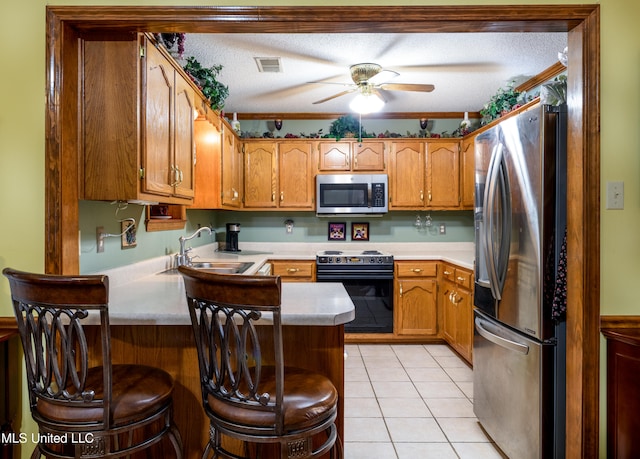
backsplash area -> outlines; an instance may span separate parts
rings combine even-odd
[[[203,235],[188,242],[188,246],[198,247],[215,241],[225,242],[225,223],[240,223],[239,245],[241,249],[243,242],[295,242],[320,243],[328,240],[329,222],[345,223],[345,242],[351,242],[352,223],[369,223],[369,242],[474,242],[473,211],[444,211],[427,213],[423,211],[391,212],[381,217],[317,217],[314,212],[248,212],[187,210],[187,223],[184,230],[147,232],[144,224],[145,206],[131,204],[116,213],[116,205],[104,202],[80,201],[80,273],[95,272],[127,265],[152,258],[175,253],[179,250],[179,237],[192,234],[198,227],[212,225],[216,232],[214,236]],[[103,226],[106,233],[117,234],[121,232],[121,219],[134,218],[137,224],[136,246],[122,249],[120,237],[109,237],[104,240],[104,252],[97,254],[96,227]],[[287,233],[285,223],[288,219],[293,221],[292,233]],[[428,214],[431,218],[431,227],[425,225]],[[445,234],[440,234],[440,224],[445,225]],[[420,226],[416,225],[418,215]]]

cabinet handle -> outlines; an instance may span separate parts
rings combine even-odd
[[[288,268],[287,271],[289,273],[295,273],[301,271],[297,268]]]
[[[182,184],[184,179],[183,171],[181,169],[177,168],[178,176],[178,185]]]
[[[459,275],[456,279],[458,280],[456,281],[463,282],[465,281],[465,278],[460,276]]]
[[[232,192],[232,200],[236,200],[237,199],[239,195],[238,196],[238,192],[235,188],[231,188]]]
[[[431,202],[432,198],[432,194],[430,190],[428,193],[428,201]]]
[[[276,191],[272,192],[272,194],[271,201],[275,201],[275,192]]]
[[[399,284],[399,296],[402,297],[403,295],[403,285],[401,281]]]
[[[418,268],[414,268],[410,270],[415,273],[419,273],[422,272],[422,269]]]
[[[284,201],[284,193],[282,190],[280,193],[280,200],[281,202]]]
[[[448,298],[451,303],[454,303],[453,298],[454,293],[453,291],[449,294]]]
[[[422,190],[420,192],[420,200],[423,201],[424,199],[424,194]]]
[[[452,274],[452,273],[446,270],[442,273],[445,275],[449,275]]]

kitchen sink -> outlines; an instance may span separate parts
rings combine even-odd
[[[200,270],[213,273],[224,274],[239,274],[243,273],[252,266],[255,262],[232,262],[202,261],[200,262],[193,262],[190,267]],[[177,268],[173,268],[163,272],[169,274],[174,274],[179,272]]]

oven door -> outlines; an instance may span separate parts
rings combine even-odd
[[[345,333],[393,333],[393,271],[372,269],[362,272],[355,272],[351,270],[334,269],[324,270],[318,266],[317,277],[317,282],[342,282],[355,307],[355,320],[345,324]]]

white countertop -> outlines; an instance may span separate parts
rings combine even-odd
[[[128,266],[99,272],[109,276],[110,288],[109,312],[111,325],[190,325],[182,276],[176,272],[169,274],[162,272],[174,266],[174,257],[169,255]],[[396,260],[440,260],[473,270],[473,243],[419,243],[415,244],[391,243],[374,244],[352,243],[331,243],[315,244],[293,243],[241,243],[240,247],[245,253],[234,254],[215,251],[218,244],[211,244],[193,249],[192,253],[199,256],[194,261],[241,261],[254,263],[244,274],[254,274],[268,259],[315,259],[316,252],[324,250],[368,250],[373,248],[393,254]],[[331,326],[347,323],[355,317],[354,305],[341,283],[282,283],[282,321],[284,325],[312,325]]]

